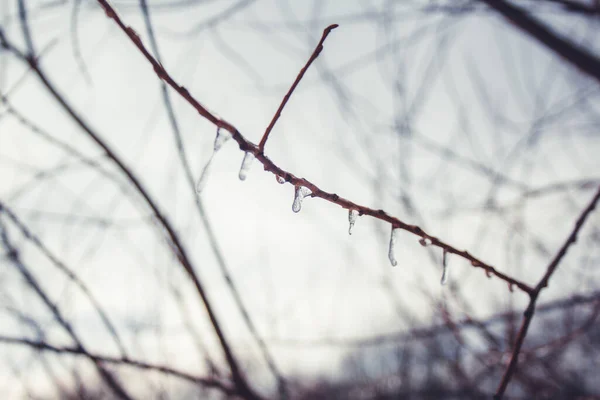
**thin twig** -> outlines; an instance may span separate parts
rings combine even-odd
[[[448,326],[444,324],[436,324],[425,327],[412,329],[400,332],[393,332],[370,336],[360,337],[348,337],[309,339],[285,338],[267,338],[269,343],[274,346],[287,348],[339,347],[344,348],[378,346],[389,344],[407,343],[417,340],[430,338],[448,333]],[[577,295],[543,304],[536,308],[537,313],[554,312],[558,310],[564,310],[569,313],[574,312],[569,310],[576,307],[600,302],[600,290],[585,296]],[[517,316],[521,313],[514,310],[497,314],[483,321],[468,316],[453,322],[456,328],[462,330],[472,328],[483,333],[497,345],[494,338],[489,335],[483,330],[504,322],[508,319]]]
[[[89,353],[71,325],[54,302],[50,298],[37,279],[23,262],[19,252],[14,246],[8,236],[8,232],[1,218],[0,219],[0,239],[8,254],[7,255],[12,264],[31,288],[50,311],[55,319],[68,334],[82,354],[87,354]],[[132,398],[114,375],[98,361],[88,357],[92,360],[99,374],[107,385],[108,385],[118,398],[128,400]]]
[[[271,372],[276,377],[281,394],[280,398],[288,398],[287,389],[285,381],[274,360],[265,342],[259,333],[245,305],[229,271],[224,255],[219,246],[216,236],[204,207],[201,197],[196,193],[194,179],[188,159],[181,133],[167,86],[164,82],[160,81],[163,101],[175,140],[180,161],[184,170],[188,185],[192,192],[195,201],[196,209],[208,236],[210,245],[227,286],[231,293],[235,303],[251,335],[256,342]],[[158,62],[162,64],[160,53],[150,16],[150,12],[146,0],[139,0],[151,48]]]
[[[231,395],[237,394],[234,388],[225,383],[213,378],[203,378],[166,366],[152,364],[142,361],[124,357],[120,358],[105,356],[87,352],[85,354],[81,349],[74,347],[56,346],[40,340],[31,340],[23,338],[17,338],[0,335],[0,342],[10,344],[25,345],[36,349],[43,350],[59,354],[70,354],[84,356],[99,362],[132,367],[145,370],[161,372],[161,373],[179,378],[205,387],[218,389],[226,394]]]
[[[511,358],[495,394],[494,399],[499,400],[502,398],[509,383],[516,370],[518,362],[519,354],[534,315],[536,303],[540,293],[548,284],[550,278],[566,254],[568,249],[576,242],[578,234],[583,226],[588,217],[592,212],[600,199],[600,186],[596,193],[586,208],[580,214],[571,233],[563,244],[554,258],[548,266],[546,272],[530,295],[530,301],[525,311],[521,326],[518,333],[512,353]]]
[[[530,36],[536,39],[556,54],[560,56],[568,63],[576,67],[582,72],[600,82],[600,59],[595,56],[584,49],[566,39],[561,37],[547,26],[533,17],[529,12],[522,8],[503,0],[480,0]]]
[[[259,150],[263,153],[264,147],[273,128],[294,91],[308,69],[313,62],[319,55],[323,49],[323,44],[330,32],[339,26],[338,24],[332,24],[325,29],[319,42],[308,60],[302,69],[301,69],[292,85],[284,97],[278,109],[272,119],[269,125],[264,133],[258,146]]]
[[[84,282],[63,262],[48,249],[42,242],[15,214],[12,210],[10,210],[0,199],[0,214],[4,213],[22,233],[24,237],[32,243],[61,271],[86,295],[92,304],[102,321],[113,338],[122,356],[127,358],[127,353],[124,345],[114,325],[96,298]]]
[[[25,54],[9,42],[0,28],[0,46],[11,52],[20,60],[28,64],[35,73],[45,87],[63,109],[72,119],[88,136],[94,142],[102,149],[107,156],[127,178],[144,200],[157,220],[164,229],[175,256],[190,278],[195,287],[196,291],[200,297],[216,334],[232,374],[232,378],[241,396],[248,399],[259,399],[260,397],[249,385],[244,376],[230,344],[224,333],[223,329],[205,289],[179,237],[171,223],[161,211],[155,201],[133,172],[116,153],[102,138],[75,110],[63,95],[59,93],[42,70],[35,57]],[[131,30],[132,35],[141,43],[136,33]]]

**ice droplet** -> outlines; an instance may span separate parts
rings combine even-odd
[[[277,182],[280,184],[284,184],[286,182],[284,178],[282,176],[276,175]]]
[[[232,137],[231,133],[227,130],[220,127],[218,127],[214,143],[214,152],[217,152],[224,144],[226,142]]]
[[[426,247],[432,244],[432,242],[430,238],[425,237],[420,239],[419,242],[423,247]]]
[[[292,207],[293,212],[298,213],[301,209],[301,207],[303,199],[311,193],[310,189],[307,188],[303,186],[296,186],[295,189],[295,195]]]
[[[442,268],[443,266],[441,281],[441,285],[445,285],[447,283],[448,277],[448,273],[447,254],[447,250],[445,249],[443,250],[442,259]]]
[[[356,210],[350,209],[348,215],[349,223],[349,227],[348,232],[350,236],[352,233],[352,229],[354,225],[359,214],[360,213]]]
[[[397,261],[395,257],[395,245],[397,238],[397,233],[398,233],[400,229],[392,225],[390,237],[388,256],[389,259],[392,266],[397,266]]]
[[[239,173],[239,179],[243,181],[246,179],[247,175],[248,172],[252,162],[255,158],[254,154],[250,152],[246,152],[241,165]]]

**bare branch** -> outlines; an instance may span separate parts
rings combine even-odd
[[[235,388],[217,379],[199,377],[167,366],[151,364],[146,362],[125,357],[120,358],[105,356],[87,352],[85,353],[80,349],[75,347],[55,346],[50,344],[45,341],[11,337],[0,335],[0,342],[27,346],[37,349],[60,354],[69,354],[83,356],[92,359],[97,362],[133,367],[139,369],[158,372],[179,378],[183,380],[209,388],[217,389],[228,395],[233,395],[238,394]]]
[[[532,16],[525,10],[515,5],[503,0],[481,0],[500,14],[509,21],[532,37],[536,39],[556,54],[560,56],[568,63],[576,67],[582,72],[600,82],[600,59],[573,43],[563,38]]]
[[[301,69],[292,85],[284,97],[278,109],[272,119],[269,125],[264,133],[258,146],[260,152],[264,152],[264,147],[273,128],[280,116],[284,108],[297,86],[312,63],[319,55],[323,49],[323,44],[327,37],[333,29],[337,28],[338,24],[332,24],[325,29],[319,42],[308,60],[302,69]]]
[[[534,315],[536,303],[540,293],[548,284],[550,278],[566,254],[567,250],[576,242],[578,234],[588,217],[595,208],[600,198],[600,187],[588,205],[582,212],[578,218],[572,231],[554,258],[548,266],[544,275],[535,288],[531,296],[530,302],[525,311],[521,326],[518,333],[509,363],[496,392],[494,399],[498,400],[502,398],[509,383],[516,370],[520,351],[525,338]]]
[[[328,193],[306,179],[297,177],[279,167],[272,161],[254,144],[248,140],[230,123],[217,117],[213,114],[191,95],[185,87],[179,85],[145,47],[135,30],[125,24],[112,7],[106,0],[96,0],[101,4],[109,18],[113,19],[151,64],[158,77],[166,82],[197,110],[199,114],[219,128],[229,131],[241,150],[252,153],[261,163],[265,170],[272,173],[297,187],[302,186],[311,190],[310,197],[317,197],[338,205],[349,210],[357,210],[360,215],[367,215],[386,222],[397,228],[402,229],[429,241],[430,245],[438,247],[458,256],[470,261],[472,266],[484,270],[489,276],[493,275],[517,287],[529,295],[533,290],[530,286],[497,270],[492,266],[473,256],[467,251],[459,250],[447,243],[427,233],[421,227],[406,223],[388,214],[383,210],[377,210],[357,204],[334,193]]]

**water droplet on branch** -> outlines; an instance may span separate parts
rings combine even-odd
[[[350,236],[352,233],[352,229],[354,225],[359,214],[360,213],[356,210],[354,210],[350,209],[348,215],[349,223],[349,227],[348,232]]]
[[[278,175],[276,175],[277,182],[280,184],[284,184],[286,182],[284,178]]]
[[[243,159],[240,169],[239,174],[239,179],[243,181],[246,179],[247,175],[248,172],[252,162],[255,158],[254,154],[250,152],[246,152]]]
[[[214,143],[214,152],[216,152],[232,137],[231,133],[227,130],[220,127],[218,127]]]
[[[293,212],[297,213],[301,210],[302,202],[304,198],[312,193],[311,190],[303,186],[296,186],[295,189],[295,195],[292,207]]]
[[[447,257],[447,253],[448,253],[446,249],[443,250],[442,259],[442,268],[443,266],[441,281],[441,285],[445,285],[447,283],[448,277],[448,270]]]
[[[397,266],[397,261],[395,255],[395,244],[397,240],[397,235],[400,229],[395,227],[392,225],[390,237],[388,256],[389,259],[392,266]]]

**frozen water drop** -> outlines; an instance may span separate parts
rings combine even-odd
[[[442,269],[441,285],[445,285],[447,283],[448,277],[448,273],[447,254],[447,250],[443,249],[442,260],[442,265],[443,271]]]
[[[427,237],[419,239],[419,243],[424,247],[426,247],[432,244],[432,242],[430,238]]]
[[[395,244],[397,240],[397,233],[398,233],[400,229],[392,225],[390,237],[388,256],[389,259],[392,266],[397,266],[397,261],[395,257]]]
[[[218,127],[214,143],[214,152],[217,152],[224,144],[226,142],[232,137],[231,133],[227,130],[220,127]]]
[[[486,267],[485,272],[487,277],[490,278],[492,277],[492,273],[491,269],[487,268]]]
[[[241,165],[239,173],[239,179],[243,181],[246,179],[247,175],[248,172],[252,162],[255,158],[254,154],[250,152],[246,152]]]
[[[298,213],[301,209],[303,199],[311,193],[310,189],[307,188],[303,186],[296,186],[295,189],[295,195],[292,207],[293,212]]]
[[[282,176],[276,175],[277,182],[280,184],[284,184],[286,182],[284,178]]]
[[[354,225],[359,214],[360,213],[356,210],[350,209],[348,215],[349,223],[349,227],[348,232],[350,236],[352,233],[352,229]]]

